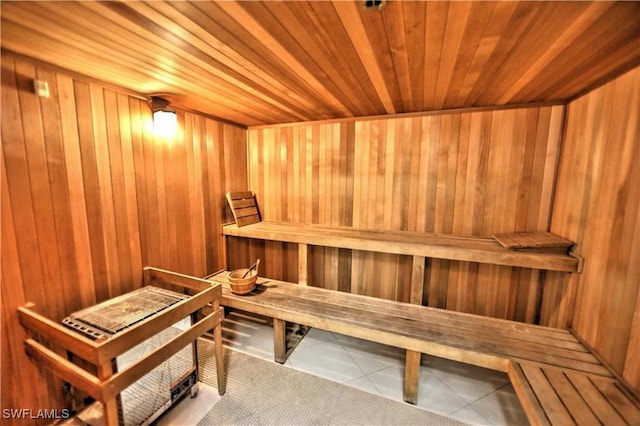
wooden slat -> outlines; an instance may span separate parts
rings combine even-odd
[[[79,389],[85,392],[96,399],[101,399],[102,395],[101,382],[98,378],[89,373],[43,345],[32,339],[25,340],[25,349],[27,353],[36,359],[38,363],[62,377]]]
[[[198,291],[198,292],[211,289],[211,284],[206,280],[197,278],[193,276],[182,274],[175,272],[152,267],[145,267],[143,270],[143,280],[144,285],[153,285],[156,280],[178,285],[180,287],[192,289]],[[210,293],[215,297],[220,294],[220,289],[213,288]]]
[[[254,195],[251,191],[238,191],[236,192],[230,192],[228,193],[228,197],[235,202],[238,200],[253,199]]]
[[[516,362],[510,363],[508,373],[511,383],[528,418],[531,422],[533,424],[544,426],[551,425],[548,418],[536,395],[535,391],[527,379],[520,364]]]
[[[567,409],[576,423],[577,424],[596,424],[598,420],[589,407],[576,391],[572,384],[567,378],[563,372],[547,370],[545,373],[550,383],[561,400],[563,405],[567,407]]]
[[[78,337],[76,333],[64,327],[60,324],[52,321],[42,315],[38,314],[28,307],[19,307],[18,310],[20,321],[23,326],[39,335],[43,336],[52,341],[71,349],[73,353],[86,360],[98,365],[97,347],[95,343],[89,339],[83,336]]]
[[[624,420],[628,424],[632,425],[640,422],[640,401],[632,399],[634,397],[629,397],[628,390],[622,390],[620,382],[614,382],[614,383],[593,379],[594,383],[612,407]]]
[[[255,207],[256,204],[252,194],[251,198],[247,199],[243,197],[243,198],[237,200],[233,199],[232,198],[233,207],[237,209],[249,207]]]
[[[239,208],[237,207],[234,209],[236,213],[236,216],[239,220],[248,216],[256,216],[258,215],[258,211],[256,207],[252,206],[253,207],[245,208]]]
[[[569,249],[574,243],[566,239],[547,232],[531,232],[527,233],[519,233],[497,234],[491,236],[504,247],[510,249],[544,248],[560,248]]]
[[[570,373],[568,376],[571,381],[586,403],[598,418],[602,424],[624,424],[624,421],[602,394],[595,385],[593,379],[583,375]]]

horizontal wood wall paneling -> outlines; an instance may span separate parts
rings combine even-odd
[[[563,122],[563,106],[542,106],[526,108],[347,121],[311,123],[280,127],[249,129],[249,188],[257,193],[264,220],[471,235],[490,235],[497,232],[544,230],[548,227],[552,192]],[[428,262],[425,274],[424,302],[428,305],[532,322],[539,317],[542,290],[539,272],[511,268],[434,260]],[[312,248],[309,258],[309,284],[399,300],[410,298],[411,258],[352,251],[348,262],[348,254],[332,249]],[[562,302],[554,298],[544,298],[550,309]],[[343,272],[346,264],[351,264],[351,272]]]
[[[638,322],[640,283],[640,249],[639,245],[640,193],[637,183],[640,178],[636,165],[640,159],[640,148],[638,142],[640,135],[640,69],[636,68],[608,84],[569,104],[567,114],[566,136],[559,170],[557,190],[553,207],[551,231],[577,242],[575,251],[585,259],[584,274],[568,276],[552,274],[545,283],[549,290],[570,303],[572,298],[576,299],[573,326],[578,334],[636,389],[640,390],[638,335]],[[549,308],[547,315],[552,316],[557,313]]]
[[[140,287],[142,266],[149,265],[198,276],[223,268],[221,224],[232,217],[226,209],[225,192],[247,189],[246,130],[191,113],[178,111],[179,133],[172,141],[152,135],[151,111],[146,101],[33,61],[2,54],[2,304],[3,322],[2,357],[2,408],[63,408],[65,403],[61,381],[36,366],[23,350],[24,332],[17,319],[16,308],[32,301],[39,312],[55,322],[74,311]],[[49,82],[50,98],[40,98],[33,91],[34,78]],[[44,391],[36,393],[18,383],[42,383]],[[297,262],[293,257],[285,265]]]

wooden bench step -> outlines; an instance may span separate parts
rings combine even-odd
[[[512,363],[508,372],[510,379],[528,417],[536,425],[620,425],[640,425],[640,403],[624,384],[613,378],[592,376],[573,371],[550,369],[526,363]]]

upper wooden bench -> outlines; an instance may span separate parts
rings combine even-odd
[[[506,248],[495,239],[491,237],[463,236],[403,231],[386,231],[362,229],[347,227],[296,224],[292,223],[262,221],[244,226],[233,224],[223,226],[223,234],[227,236],[243,237],[293,243],[299,243],[304,250],[307,245],[314,245],[422,257],[484,263],[565,272],[581,272],[581,263],[579,258],[568,253],[523,251]],[[300,251],[303,256],[306,264],[306,250]]]

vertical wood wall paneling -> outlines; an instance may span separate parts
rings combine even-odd
[[[480,235],[490,235],[497,232],[546,230],[550,219],[550,207],[565,107],[549,106],[364,120],[306,123],[248,129],[249,188],[259,193],[265,220],[370,228]],[[514,268],[430,259],[426,265],[423,302],[433,306],[531,322],[537,319],[542,290],[539,272]],[[409,300],[412,258],[393,255],[312,247],[310,258],[309,284],[398,300]],[[281,270],[267,265],[276,278],[295,274],[295,264]],[[272,243],[267,264],[283,258]],[[562,301],[547,297],[544,301],[551,307]],[[303,177],[298,184],[289,181],[297,176]]]
[[[640,334],[640,199],[640,169],[636,166],[640,161],[640,67],[603,86],[568,105],[566,136],[559,170],[557,191],[553,208],[551,230],[577,242],[575,251],[586,259],[584,273],[579,275],[547,274],[546,287],[557,294],[556,298],[576,299],[573,326],[577,333],[582,337],[636,389],[640,391],[640,347],[638,343]],[[552,318],[557,313],[550,309],[545,313]]]
[[[76,105],[74,97],[74,87],[73,78],[57,73],[56,78],[60,116],[60,123],[62,138],[64,145],[64,156],[67,165],[66,169],[67,173],[66,179],[69,193],[69,204],[71,216],[71,230],[75,247],[75,268],[69,268],[77,273],[77,282],[92,282],[94,274],[93,265],[91,261],[91,243],[88,230],[87,209],[84,185],[84,178],[80,145]],[[91,286],[79,286],[79,299],[75,301],[81,306],[89,306],[96,303],[95,287]]]
[[[18,94],[21,112],[23,116],[23,132],[28,174],[27,180],[20,181],[23,190],[28,187],[31,191],[32,205],[28,207],[33,211],[35,223],[36,235],[38,242],[38,253],[41,260],[44,284],[53,290],[51,297],[46,298],[47,308],[58,318],[64,311],[64,299],[62,289],[63,284],[60,268],[60,261],[57,246],[53,207],[53,203],[49,181],[47,156],[45,144],[44,125],[38,97],[34,96],[28,91],[30,81],[36,77],[36,69],[32,64],[22,63],[16,63],[16,73],[18,77]]]
[[[26,299],[24,289],[21,283],[26,279],[34,280],[33,302],[40,306],[46,306],[44,286],[39,256],[33,256],[35,261],[29,265],[25,255],[21,259],[19,253],[38,253],[34,215],[31,206],[31,192],[25,189],[29,185],[20,109],[18,98],[17,81],[18,77],[15,72],[15,63],[11,61],[2,61],[2,76],[3,88],[1,92],[2,100],[2,173],[0,180],[2,195],[0,200],[1,214],[1,227],[0,231],[2,248],[1,264],[2,272],[1,282],[3,287],[1,292],[2,312],[2,344],[1,351],[2,369],[1,382],[3,407],[15,406],[26,407],[18,404],[23,401],[33,407],[45,407],[49,400],[43,391],[32,386],[25,386],[19,375],[6,373],[11,372],[22,371],[24,375],[43,379],[33,363],[26,364],[22,361],[24,357],[23,342],[27,335],[16,319],[14,310],[7,308],[22,305]],[[33,237],[18,239],[15,230],[18,226],[29,231]],[[20,187],[9,188],[9,180],[23,183]],[[5,391],[8,389],[21,389],[20,394]],[[53,399],[54,403],[62,403],[57,394]],[[7,289],[7,283],[15,283],[15,288]]]
[[[146,101],[71,76],[43,64],[2,54],[2,231],[2,408],[62,408],[66,404],[61,381],[34,365],[23,351],[25,334],[17,319],[16,307],[32,301],[39,312],[56,321],[72,312],[139,287],[141,283],[141,267],[148,265],[201,276],[223,267],[221,224],[231,219],[224,198],[225,192],[247,189],[247,130],[190,113],[178,112],[180,134],[170,141],[152,135],[150,109]],[[50,98],[38,98],[33,91],[34,78],[48,81],[51,94]]]

